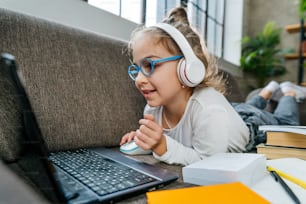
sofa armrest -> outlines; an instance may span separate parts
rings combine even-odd
[[[41,204],[48,203],[46,200],[35,191],[31,188],[32,187],[23,181],[25,180],[22,179],[9,168],[2,162],[0,160],[0,202],[8,204],[23,203]]]
[[[226,90],[227,88],[225,95],[227,99],[231,102],[242,102],[244,101],[244,97],[243,99],[242,94],[238,85],[237,81],[232,74],[231,74],[226,71],[222,70],[220,70],[220,72],[223,76],[225,78],[226,84]]]

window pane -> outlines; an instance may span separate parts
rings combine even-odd
[[[215,54],[215,36],[216,38],[215,31],[215,24],[212,19],[207,19],[207,41],[206,41],[208,49],[212,54]]]
[[[224,0],[215,0],[218,2],[217,5],[217,13],[216,18],[217,22],[223,24],[224,8]]]
[[[176,0],[157,0],[157,22],[163,21],[161,20],[164,19],[165,16],[167,16],[168,12],[173,8],[180,5],[180,2]]]
[[[157,0],[147,0],[146,11],[146,26],[150,26],[156,24],[157,22],[156,23],[157,13]]]
[[[120,9],[120,1],[118,0],[88,0],[88,4],[89,4],[96,7],[107,11],[112,13],[116,15],[119,15]]]
[[[196,17],[196,20],[194,24],[192,25],[195,26],[198,32],[203,36],[205,35],[205,16],[206,18],[204,11],[200,10],[198,10],[195,17]]]
[[[139,24],[141,23],[141,20],[142,0],[122,0],[122,8],[121,6],[122,11],[121,15],[122,17]]]
[[[192,26],[196,27],[196,28],[203,37],[205,35],[205,31],[206,13],[205,15],[206,9],[206,0],[196,0],[198,1],[193,0],[188,2],[188,11],[189,19],[191,23]],[[195,3],[197,2],[198,4]]]
[[[212,0],[214,1],[208,1],[208,16],[215,19],[216,17],[217,0]]]
[[[221,57],[222,55],[222,42],[223,38],[222,40],[223,34],[223,27],[219,25],[217,25],[216,28],[216,38],[215,47],[216,51],[215,49],[215,54],[217,57]]]

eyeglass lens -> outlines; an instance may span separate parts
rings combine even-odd
[[[140,69],[141,68],[143,73],[148,76],[151,75],[154,68],[154,63],[151,59],[147,58],[146,58],[142,60],[140,65]]]
[[[137,78],[138,74],[139,70],[140,71],[138,67],[136,65],[133,65],[129,66],[129,71],[128,72],[130,77],[134,80]]]
[[[151,59],[147,58],[146,58],[142,60],[139,67],[136,65],[131,65],[129,68],[129,73],[130,77],[134,80],[136,79],[139,73],[139,71],[142,71],[143,74],[147,76],[151,75],[153,71],[154,67],[153,63],[154,63]]]

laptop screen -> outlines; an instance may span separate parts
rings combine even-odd
[[[40,189],[51,201],[62,202],[66,200],[63,195],[58,182],[54,179],[55,171],[56,171],[52,163],[49,161],[48,156],[49,152],[47,146],[41,136],[41,133],[39,128],[35,117],[32,111],[30,103],[27,97],[21,80],[18,72],[18,68],[14,56],[7,53],[2,53],[0,61],[0,67],[7,75],[13,83],[15,87],[16,93],[11,93],[18,97],[20,108],[22,112],[23,122],[25,133],[26,138],[24,138],[25,148],[26,155],[23,155],[22,159],[18,162],[25,171],[27,175]]]

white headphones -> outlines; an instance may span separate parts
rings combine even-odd
[[[184,57],[180,60],[177,68],[177,72],[179,80],[185,85],[189,87],[194,87],[201,83],[205,76],[205,67],[201,60],[195,55],[191,47],[186,39],[181,32],[171,25],[166,23],[159,23],[153,26],[157,27],[163,30],[169,34],[177,44],[183,53]]]

